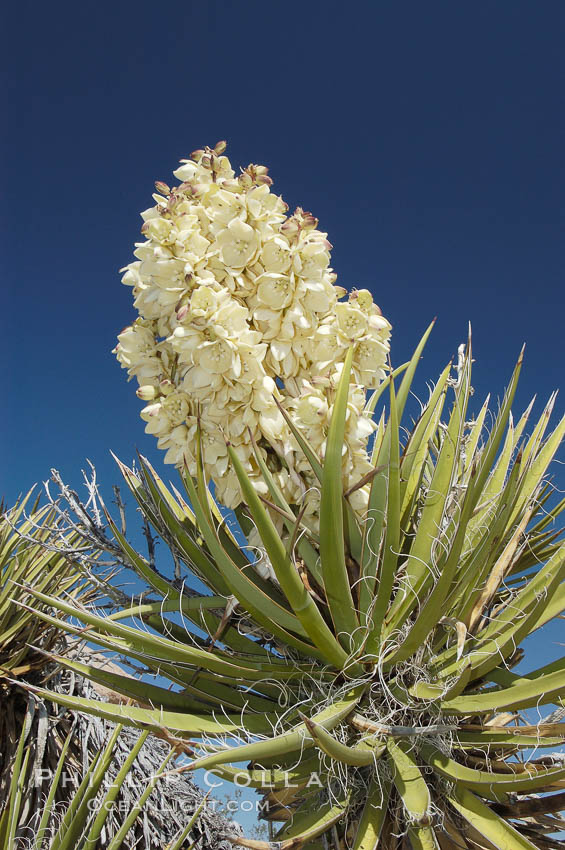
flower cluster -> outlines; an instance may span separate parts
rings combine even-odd
[[[220,141],[215,148],[196,151],[174,173],[180,185],[172,187],[157,181],[154,206],[142,213],[144,242],[136,244],[136,261],[126,267],[123,282],[132,287],[139,319],[121,332],[115,352],[120,363],[139,382],[138,396],[147,403],[141,413],[147,432],[155,435],[168,463],[188,466],[189,473],[196,474],[196,435],[199,426],[206,476],[215,483],[217,499],[232,508],[242,501],[237,479],[228,462],[226,440],[234,446],[258,490],[266,491],[254,452],[261,452],[289,504],[298,504],[314,481],[279,407],[285,410],[323,458],[335,389],[348,348],[354,348],[343,471],[346,486],[356,483],[369,469],[366,446],[374,425],[364,411],[365,389],[377,386],[384,377],[390,327],[366,289],[349,293],[335,285],[336,276],[330,267],[330,244],[313,216],[299,208],[289,217],[286,204],[272,191],[266,167],[251,164],[236,177]]]

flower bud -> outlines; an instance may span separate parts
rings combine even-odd
[[[188,305],[182,305],[177,312],[176,317],[177,321],[182,322],[186,317],[189,311],[189,309]]]
[[[309,212],[305,212],[303,220],[303,228],[308,229],[313,229],[317,227],[318,223],[318,219]]]
[[[149,417],[158,417],[162,409],[162,406],[160,402],[156,402],[149,405],[144,408],[141,412],[142,416]]]
[[[308,394],[299,400],[297,410],[298,414],[304,423],[309,426],[314,426],[319,422],[325,419],[328,413],[328,405],[326,399],[310,394]]]
[[[159,389],[162,394],[166,396],[173,392],[175,388],[171,380],[167,379],[162,379],[159,384]]]
[[[220,155],[225,152],[227,145],[227,141],[223,140],[217,143],[214,148],[214,153],[219,156]]]
[[[155,183],[155,187],[157,191],[161,194],[166,195],[170,194],[170,188],[167,184],[162,181],[157,180]]]
[[[284,222],[281,226],[281,230],[285,235],[290,236],[294,235],[298,232],[299,228],[298,223],[295,218],[291,217]]]
[[[191,153],[191,159],[194,161],[199,162],[205,151],[201,149],[197,149]]]
[[[364,289],[362,290],[353,290],[349,296],[349,302],[353,304],[366,313],[368,313],[373,305],[373,299],[371,294],[368,290]]]
[[[137,397],[144,401],[151,401],[156,398],[157,394],[155,387],[150,385],[145,385],[139,387],[136,392]]]
[[[198,172],[197,166],[191,162],[184,162],[179,168],[175,169],[173,173],[176,178],[184,183],[184,182],[191,181],[195,177]]]
[[[200,165],[205,168],[210,168],[211,166],[211,159],[210,155],[206,154],[204,154],[201,159],[200,161]]]

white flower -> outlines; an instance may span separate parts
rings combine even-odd
[[[257,297],[258,302],[276,311],[281,310],[288,306],[292,301],[294,290],[294,282],[286,275],[274,273],[265,273],[258,278]]]
[[[338,337],[337,329],[332,318],[332,323],[326,323],[318,328],[315,336],[311,342],[311,358],[321,364],[328,363],[340,357],[342,352],[346,350],[343,340]]]
[[[335,306],[336,296],[330,283],[322,277],[322,281],[306,281],[301,284],[301,300],[307,310],[319,314],[325,314]]]
[[[255,332],[250,330],[248,324],[249,314],[247,308],[238,302],[235,298],[230,297],[223,300],[211,321],[214,332],[218,336],[237,340],[239,342],[247,342],[250,344],[261,341]]]
[[[216,247],[219,251],[222,262],[231,269],[242,269],[252,261],[257,251],[259,242],[257,234],[252,227],[239,219],[234,219],[224,229],[220,231],[216,239]]]
[[[196,176],[198,172],[198,168],[195,163],[190,161],[185,163],[180,167],[173,171],[174,176],[178,179],[183,182],[193,180]]]
[[[361,337],[365,335],[368,329],[368,318],[361,310],[357,309],[349,304],[343,304],[341,303],[336,306],[335,311],[339,330],[347,340],[353,340]]]
[[[242,197],[243,196],[219,189],[213,194],[211,194],[209,202],[207,206],[207,211],[214,224],[220,227],[224,227],[236,218],[244,220],[246,216],[246,208]]]
[[[323,272],[329,265],[330,256],[325,242],[312,238],[312,234],[308,234],[308,242],[300,246],[300,253],[295,256],[295,268],[305,279],[318,280],[321,278]],[[325,237],[325,234],[319,234],[319,236]]]
[[[194,355],[194,360],[202,369],[215,374],[223,374],[237,366],[238,359],[236,350],[228,341],[222,340],[217,340],[213,342],[206,342],[198,348]]]
[[[190,315],[195,318],[209,318],[218,306],[218,297],[214,290],[207,286],[198,286],[192,293],[190,299]]]
[[[267,271],[282,273],[288,271],[291,261],[290,247],[288,241],[281,237],[274,237],[265,242],[262,247],[261,256],[261,260]]]
[[[156,241],[162,244],[169,242],[171,234],[175,232],[171,221],[159,216],[157,216],[147,220],[142,229],[143,234],[148,238]]]
[[[227,472],[229,463],[226,442],[219,429],[206,424],[202,429],[201,441],[204,464],[209,467],[214,469],[217,476],[221,477]]]
[[[142,410],[141,414],[147,423],[146,429],[147,433],[160,434],[171,430],[180,425],[184,424],[187,418],[190,409],[188,395],[178,392],[174,392],[147,406]]]
[[[284,419],[279,409],[273,404],[263,407],[261,401],[258,401],[259,409],[258,421],[260,429],[263,435],[271,442],[279,441],[285,430],[285,424]]]
[[[328,403],[321,393],[317,394],[309,393],[301,397],[296,407],[297,414],[301,421],[308,427],[319,427],[327,422],[328,410]]]
[[[374,306],[373,297],[369,290],[364,289],[360,290],[354,289],[349,296],[349,300],[351,304],[364,312],[368,314],[371,313]]]
[[[354,351],[353,369],[358,375],[359,382],[368,388],[372,388],[379,383],[384,377],[384,367],[386,363],[389,350],[387,344],[377,339],[367,339],[360,342]]]

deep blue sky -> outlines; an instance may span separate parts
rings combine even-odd
[[[234,165],[269,164],[276,189],[291,206],[302,205],[316,214],[334,246],[333,262],[343,286],[369,287],[394,327],[392,362],[403,362],[431,318],[440,317],[418,382],[434,377],[465,336],[468,319],[474,325],[477,406],[488,389],[499,394],[523,341],[528,345],[520,405],[536,390],[542,398],[562,382],[563,314],[563,254],[559,205],[563,198],[563,0],[515,0],[372,2],[196,2],[40,3],[21,0],[4,10],[4,95],[2,271],[3,288],[2,357],[4,410],[1,420],[0,491],[11,500],[56,465],[75,484],[86,456],[95,462],[105,486],[116,478],[108,450],[130,460],[136,446],[160,460],[138,417],[139,403],[111,353],[116,333],[134,317],[129,290],[120,284],[118,269],[129,261],[140,227],[139,211],[150,205],[154,178],[169,179],[178,160],[195,148],[226,137]]]

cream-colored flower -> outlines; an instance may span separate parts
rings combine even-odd
[[[264,243],[262,247],[261,256],[261,260],[265,268],[268,272],[283,273],[288,271],[291,263],[291,254],[289,244],[287,240],[279,236],[275,236]]]
[[[203,369],[214,374],[224,374],[230,370],[237,368],[237,351],[234,346],[225,340],[216,340],[212,342],[205,342],[195,351],[194,358],[195,362]]]
[[[201,318],[209,318],[217,308],[218,304],[218,296],[211,287],[205,286],[200,286],[193,290],[190,299],[190,307],[189,305],[190,316],[196,319]]]
[[[241,370],[240,381],[245,383],[263,386],[266,377],[263,364],[267,350],[267,343],[259,343],[254,345],[249,345],[243,344],[238,347],[238,351],[241,362]],[[268,392],[275,392],[275,385],[273,380],[269,377]]]
[[[389,351],[388,345],[384,342],[378,339],[366,339],[359,342],[354,351],[354,356],[353,369],[357,373],[359,381],[366,387],[371,389],[378,385],[384,377],[384,368],[386,364]]]
[[[124,367],[128,368],[135,365],[141,358],[154,355],[155,349],[155,341],[154,332],[148,324],[138,320],[133,325],[126,327],[118,336],[118,344],[114,350],[118,360]]]
[[[216,193],[211,193],[206,208],[208,214],[212,220],[213,225],[218,229],[226,227],[232,220],[237,219],[245,220],[247,214],[245,204],[242,195],[223,190],[218,187]]]
[[[327,269],[329,265],[330,257],[326,242],[312,238],[312,234],[308,234],[308,241],[301,245],[299,253],[295,257],[295,270],[299,272],[304,279],[309,280],[318,280],[321,278],[323,271]],[[318,235],[325,237],[325,234]]]
[[[173,171],[174,176],[182,182],[194,180],[198,172],[198,167],[195,162],[189,161],[185,161],[182,166]]]
[[[153,403],[148,405],[142,410],[141,414],[147,423],[146,432],[159,435],[170,431],[179,425],[184,424],[190,409],[188,396],[180,392],[174,392]]]
[[[329,312],[335,306],[336,300],[333,286],[323,277],[320,281],[304,281],[299,288],[299,296],[305,308],[310,312],[323,315]]]
[[[294,281],[286,275],[277,273],[265,273],[258,278],[257,297],[258,302],[266,307],[276,311],[280,311],[289,306],[292,301],[294,290]]]
[[[339,334],[333,317],[318,328],[315,336],[311,341],[310,358],[315,362],[322,364],[326,364],[341,357],[346,348],[342,337]]]
[[[252,227],[239,219],[234,219],[222,230],[218,233],[215,244],[223,263],[231,269],[242,269],[254,259],[260,243],[256,232]]]
[[[183,463],[186,452],[189,431],[185,424],[174,427],[165,434],[159,437],[157,443],[158,448],[166,451],[164,459],[164,463],[179,465]]]
[[[354,290],[350,293],[349,298],[350,303],[367,314],[371,313],[374,306],[373,297],[369,290],[364,289],[360,290]]]
[[[225,439],[218,427],[216,427],[204,421],[202,430],[201,439],[203,461],[206,466],[215,470],[216,476],[221,477],[227,472],[229,464],[227,447]]]
[[[264,184],[262,185],[252,186],[247,193],[247,205],[249,216],[258,221],[267,221],[274,225],[284,223],[287,206],[281,198],[271,193],[268,185]]]
[[[309,428],[313,427],[318,428],[327,424],[328,413],[329,409],[327,399],[320,393],[316,394],[312,392],[302,396],[298,402],[296,408],[296,412],[299,418],[304,425]]]
[[[222,299],[219,308],[211,318],[211,326],[215,334],[220,337],[230,339],[238,342],[245,342],[249,344],[258,343],[260,339],[255,332],[250,330],[248,324],[249,314],[248,310],[233,297]]]
[[[377,307],[373,307],[373,311],[369,317],[369,326],[372,332],[376,333],[384,342],[390,338],[391,325],[380,313]]]
[[[287,428],[283,417],[279,409],[273,404],[263,406],[262,401],[255,402],[259,406],[258,415],[258,420],[260,429],[262,434],[269,442],[274,443],[281,440]],[[258,394],[254,394],[255,400]]]
[[[160,216],[156,216],[145,222],[142,229],[142,233],[149,239],[154,240],[161,244],[169,244],[175,241],[175,229],[172,222]],[[171,234],[173,234],[173,239],[171,240]]]
[[[366,315],[360,310],[354,307],[350,304],[345,304],[339,303],[335,309],[337,321],[337,325],[340,331],[346,339],[351,341],[359,338],[365,335],[368,330],[368,320]]]

